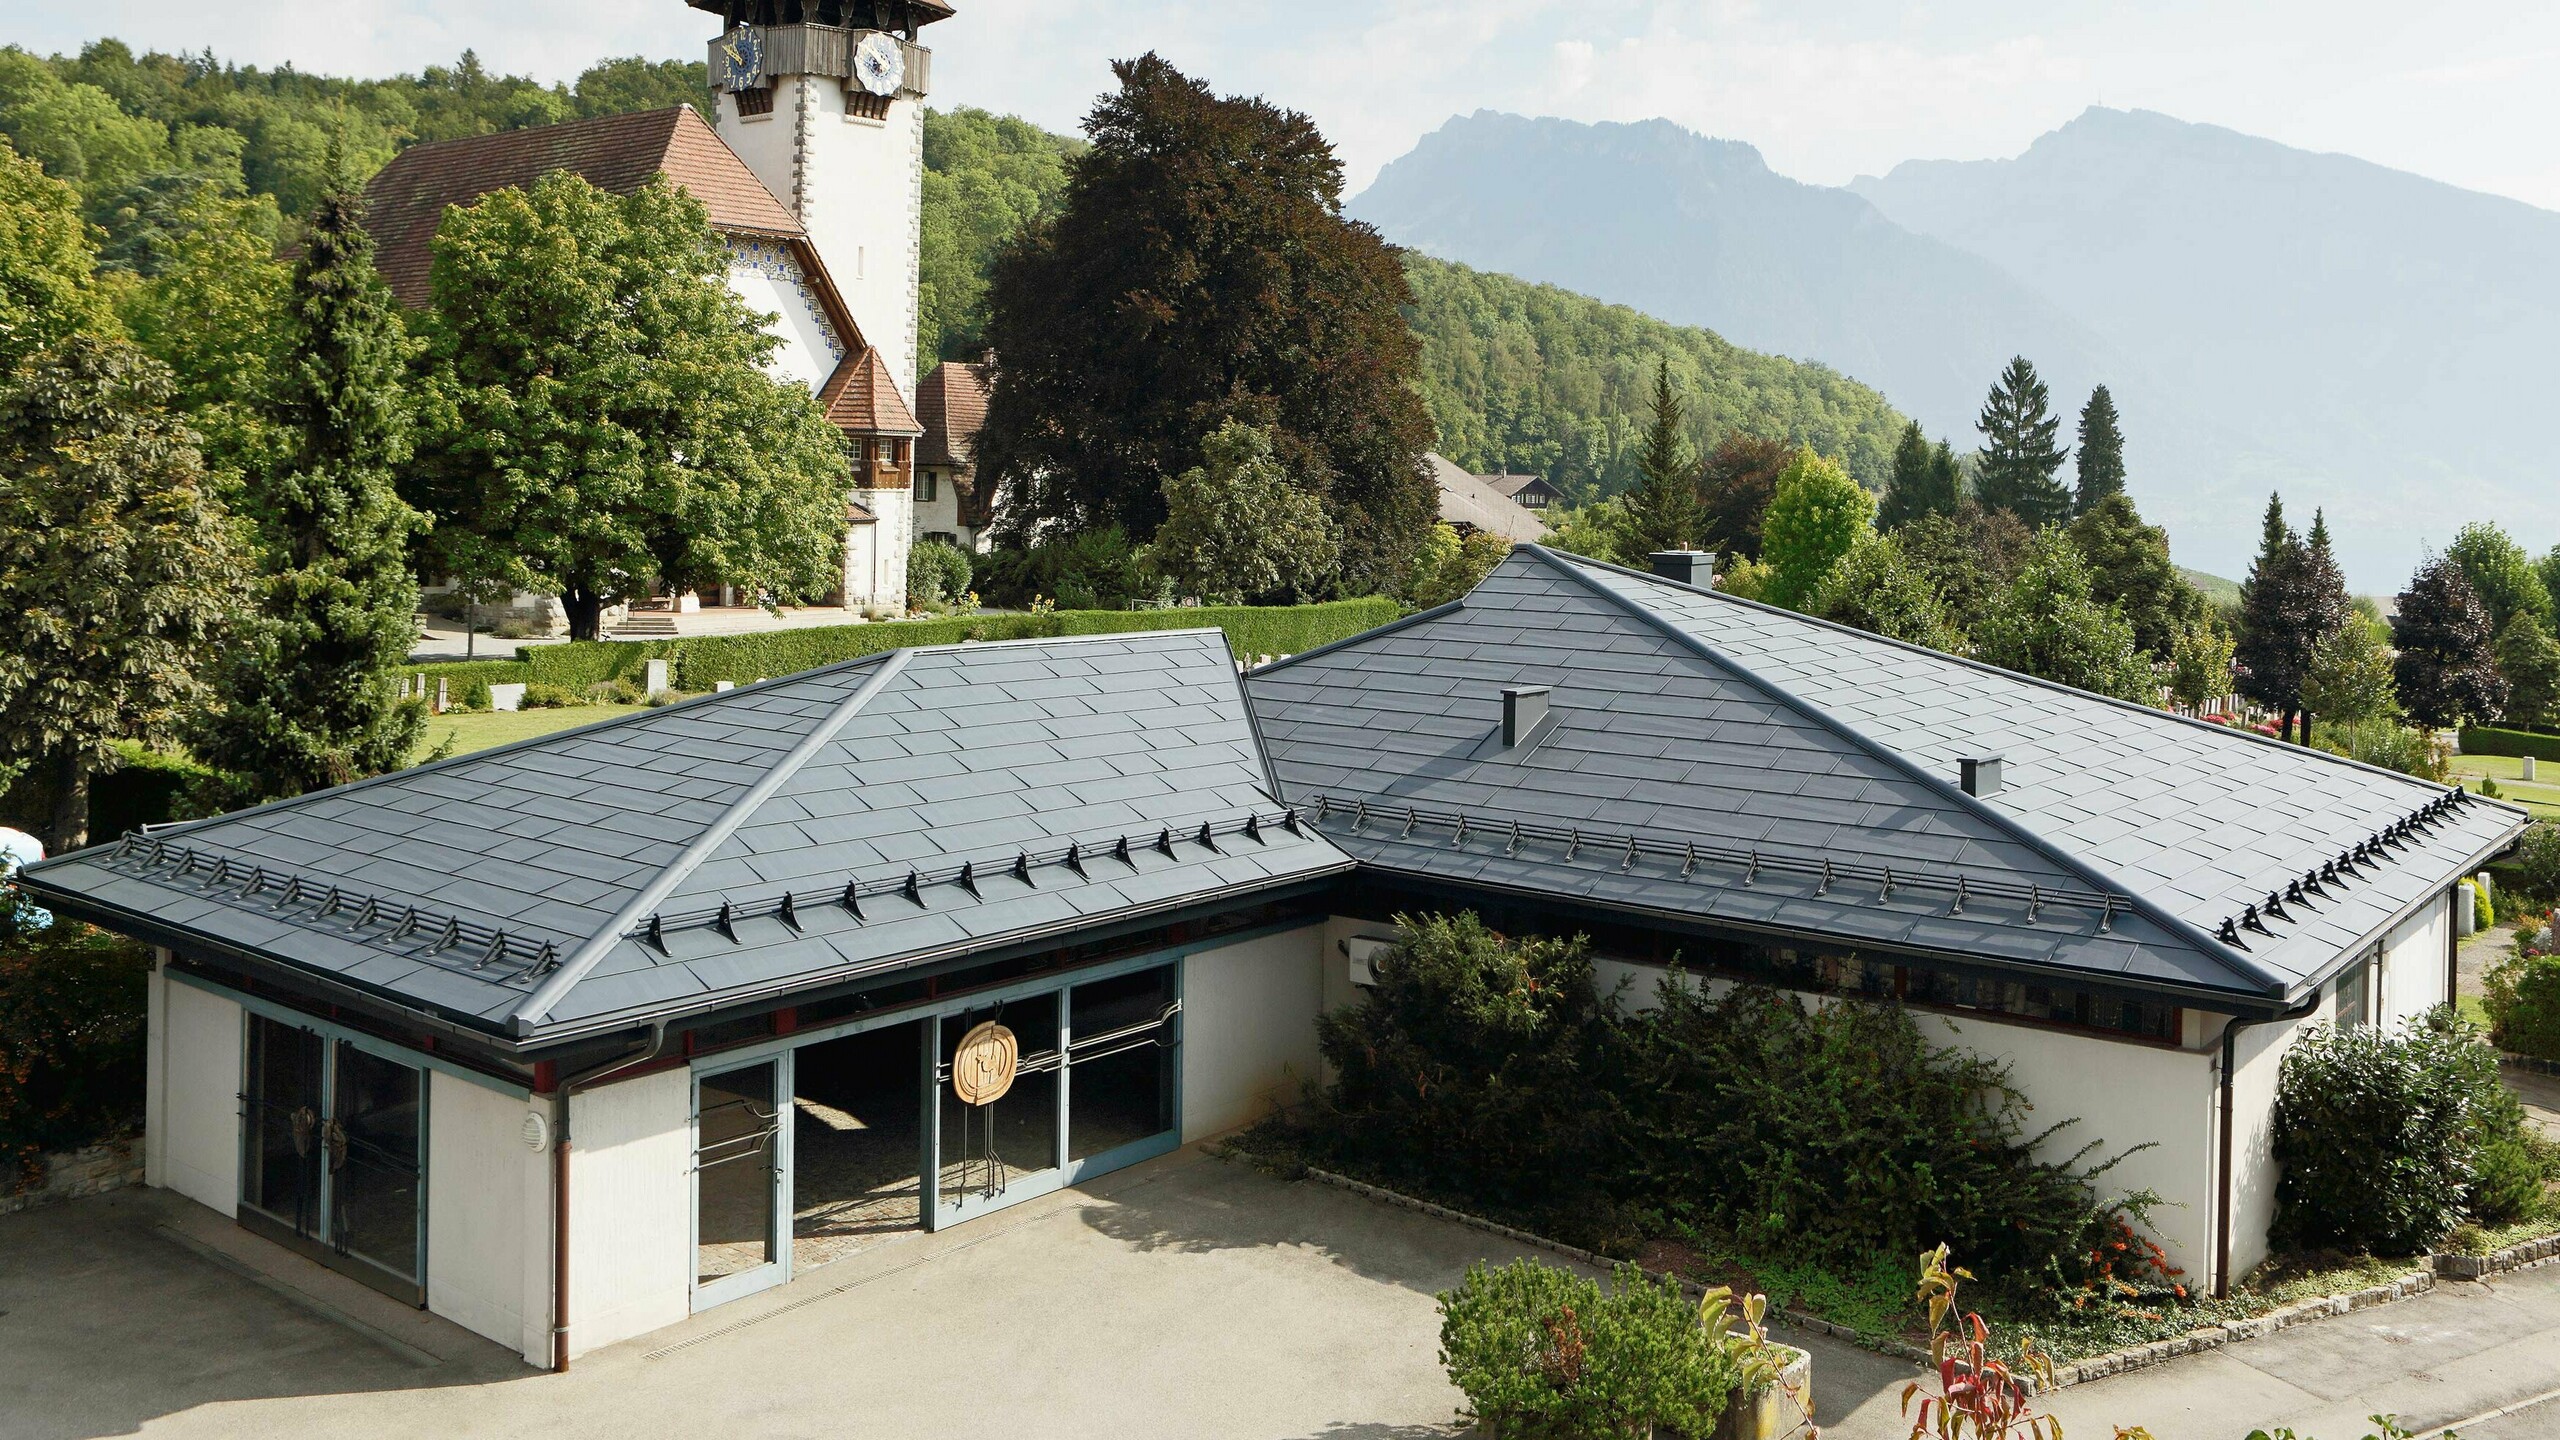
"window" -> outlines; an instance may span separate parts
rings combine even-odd
[[[2362,1025],[2368,1022],[2368,1001],[2370,960],[2364,957],[2348,970],[2340,974],[2335,984],[2331,1017],[2333,1024],[2342,1029]]]
[[[894,466],[897,458],[895,440],[881,439],[876,442],[875,457],[878,463],[885,466]]]
[[[932,503],[938,499],[938,472],[928,469],[919,472],[916,478],[916,498],[919,503]]]
[[[774,94],[770,85],[739,90],[734,93],[738,112],[742,119],[769,116],[773,113]]]

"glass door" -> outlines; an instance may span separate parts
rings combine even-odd
[[[942,1016],[936,1082],[938,1120],[937,1227],[1060,1187],[1063,1116],[1060,992],[1051,992]],[[990,1045],[1010,1063],[995,1067],[1009,1077],[991,1086],[984,1078]]]
[[[247,1043],[240,1218],[243,1224],[411,1304],[423,1304],[425,1087],[423,1071],[295,1025],[252,1014]]]
[[[780,1096],[785,1093],[781,1059],[697,1076],[694,1169],[696,1246],[694,1305],[697,1310],[772,1285],[783,1279],[782,1190],[787,1169],[789,1128],[781,1124]]]
[[[1176,968],[1169,965],[1075,986],[1070,993],[1070,1045],[1067,1052],[1069,1095],[1069,1157],[1082,1173],[1097,1173],[1172,1149],[1175,1142],[1179,1008]]]

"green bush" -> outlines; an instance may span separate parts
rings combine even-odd
[[[572,707],[589,703],[584,695],[565,686],[538,682],[528,684],[520,702],[520,708],[528,710]]]
[[[2511,865],[2517,887],[2527,897],[2546,902],[2560,901],[2560,823],[2541,821],[2530,826],[2518,842]]]
[[[0,1194],[42,1178],[30,1166],[45,1152],[75,1148],[134,1128],[142,1118],[148,955],[141,945],[63,918],[41,928],[27,928],[11,889],[0,917]]]
[[[1494,1436],[1558,1440],[1674,1434],[1701,1438],[1712,1434],[1742,1376],[1673,1279],[1648,1277],[1633,1265],[1620,1267],[1608,1287],[1568,1270],[1523,1259],[1497,1270],[1475,1263],[1458,1289],[1440,1295],[1442,1361],[1475,1418]]]
[[[2515,953],[2491,965],[2484,976],[2484,1007],[2490,1019],[2492,1037],[2501,1049],[2560,1064],[2560,954],[2553,954],[2554,940],[2544,923],[2528,918],[2523,932],[2517,937]]]
[[[969,592],[972,576],[972,562],[969,554],[950,544],[938,541],[921,541],[911,548],[908,564],[907,602],[910,609],[928,609],[958,602]]]
[[[2280,1066],[2273,1149],[2281,1168],[2272,1236],[2279,1245],[2301,1249],[2335,1249],[2391,1255],[2423,1253],[2448,1234],[2479,1200],[2480,1154],[2495,1095],[2502,1094],[2496,1052],[2442,1010],[2395,1028],[2314,1026],[2287,1051]]]
[[[2560,761],[2560,734],[2542,733],[2495,727],[2464,727],[2460,732],[2459,744],[2461,752],[2468,755],[2497,756],[2531,756],[2544,761]]]
[[[536,675],[532,665],[523,660],[490,660],[428,663],[401,667],[396,673],[403,683],[412,683],[419,677],[425,678],[427,695],[431,700],[438,679],[445,681],[449,694],[457,697],[474,685],[482,687],[494,683],[522,683],[545,677]]]
[[[2026,1131],[2027,1102],[2000,1063],[1931,1041],[1902,1007],[1853,1002],[1810,1007],[1800,997],[1763,987],[1741,985],[1714,999],[1692,984],[1665,984],[1658,1006],[1633,1018],[1641,1088],[1631,1097],[1640,1190],[1674,1216],[1706,1220],[1749,1246],[1844,1265],[1948,1243],[1980,1273],[2012,1288],[2069,1271],[2097,1214],[2087,1173],[2033,1158],[2038,1135]]]
[[[2492,891],[2474,877],[2465,877],[2458,883],[2472,895],[2474,906],[2474,924],[2481,929],[2486,929],[2496,924],[2496,908]]]
[[[1062,609],[1115,609],[1154,595],[1155,587],[1139,562],[1135,547],[1126,533],[1116,526],[1062,537],[1024,549],[999,550],[978,561],[979,588],[989,604],[1026,608],[1043,596]]]
[[[1323,1141],[1358,1169],[1393,1183],[1459,1194],[1495,1208],[1563,1219],[1586,1241],[1618,1241],[1604,1184],[1627,1169],[1615,1101],[1628,1050],[1611,1002],[1598,993],[1586,944],[1578,940],[1507,940],[1469,914],[1398,918],[1399,942],[1375,958],[1375,983],[1355,1005],[1318,1017],[1318,1043],[1336,1078],[1317,1099]]]
[[[2437,748],[2426,733],[2384,718],[2330,724],[2315,731],[2315,747],[2359,762],[2438,783],[2446,783],[2450,777],[2448,757]]]

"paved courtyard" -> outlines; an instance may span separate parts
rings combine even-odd
[[[1447,1436],[1457,1398],[1437,1368],[1434,1298],[1474,1259],[1517,1254],[1498,1239],[1310,1184],[1289,1185],[1190,1151],[953,1230],[884,1246],[664,1332],[582,1359],[568,1377],[539,1375],[496,1347],[253,1240],[213,1213],[160,1192],[125,1192],[0,1219],[0,1438],[26,1440],[133,1434],[291,1439],[364,1435],[907,1437],[928,1434],[1366,1440]],[[2323,1323],[2193,1360],[2065,1392],[2055,1405],[2076,1435],[2107,1436],[2115,1423],[2147,1423],[2162,1440],[2236,1440],[2255,1424],[2294,1423],[2308,1437],[2353,1440],[2372,1409],[2392,1409],[2422,1427],[2481,1415],[2560,1387],[2560,1267]],[[1818,1408],[1836,1440],[1899,1440],[1898,1393],[1911,1368],[1828,1340],[1813,1340]],[[2560,1401],[2463,1427],[2469,1440],[2560,1434]]]

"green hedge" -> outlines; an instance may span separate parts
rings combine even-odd
[[[420,675],[427,678],[430,697],[437,679],[445,680],[451,693],[457,700],[473,686],[501,683],[528,683],[537,678],[531,665],[521,660],[435,662],[401,667],[400,676],[403,682]]]
[[[2539,760],[2560,762],[2560,735],[2548,734],[2495,727],[2465,727],[2459,733],[2460,752],[2467,755],[2522,757],[2529,756]]]
[[[720,680],[741,683],[786,675],[897,648],[1070,635],[1089,635],[1168,629],[1219,628],[1237,656],[1294,654],[1388,622],[1401,612],[1393,599],[1372,597],[1295,607],[1205,607],[1133,611],[1064,611],[1041,614],[993,614],[770,631],[755,634],[662,640],[582,642],[528,648],[521,662],[482,662],[411,667],[411,672],[453,678],[458,689],[466,678],[493,682],[522,680],[582,691],[599,681],[639,679],[648,658],[671,658],[678,689],[704,691]]]

